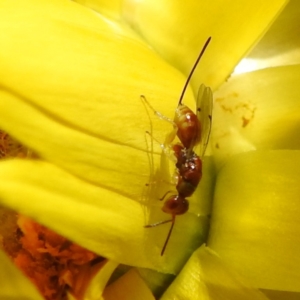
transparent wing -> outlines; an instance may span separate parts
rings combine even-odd
[[[196,148],[200,147],[199,148],[198,154],[202,159],[204,155],[209,141],[212,121],[213,95],[211,89],[203,84],[199,87],[197,99],[196,103],[197,107],[197,117],[201,124],[201,139],[198,147]]]

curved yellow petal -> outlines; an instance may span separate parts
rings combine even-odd
[[[168,286],[172,283],[176,276],[171,274],[162,273],[149,269],[142,268],[138,268],[137,270],[140,277],[144,280],[147,285],[151,290],[156,299],[159,299]]]
[[[299,256],[300,248],[300,227],[299,218],[300,210],[299,199],[300,189],[299,185],[300,175],[299,171],[300,157],[300,151],[276,150],[278,151],[256,151],[242,154],[235,156],[224,165],[217,178],[211,226],[208,242],[209,247],[218,253],[222,258],[255,286],[266,289],[299,292],[300,288],[300,260]]]
[[[256,149],[300,149],[300,141],[298,137],[299,130],[300,98],[299,88],[300,72],[300,65],[286,66],[266,69],[234,76],[215,93],[214,118],[211,141],[212,145],[213,153],[219,167],[232,155],[238,153]]]
[[[273,19],[277,16],[287,2],[282,0],[276,1],[240,1],[191,1],[187,2],[152,0],[137,1],[127,0],[125,4],[125,15],[127,19],[136,29],[160,54],[186,74],[188,74],[204,42],[211,35],[212,41],[204,56],[193,81],[196,87],[202,82],[215,89],[226,79],[240,59],[246,54],[257,40],[265,33]]]
[[[86,292],[85,292],[83,300],[98,300],[103,299],[102,295],[106,285],[111,275],[114,271],[115,269],[118,265],[119,264],[113,261],[107,261],[97,274],[94,277],[89,285],[89,286]]]
[[[214,251],[203,245],[191,256],[189,260],[180,273],[160,299],[163,300],[179,300],[181,299],[192,300],[265,300],[269,299],[260,292],[249,285],[246,280],[230,268]]]
[[[107,287],[104,291],[103,296],[105,300],[113,300],[117,299],[128,300],[141,300],[139,299],[148,300],[153,300],[155,299],[151,292],[147,286],[141,278],[138,273],[135,269],[131,269],[131,270],[114,282]]]
[[[17,299],[32,300],[43,300],[43,298],[32,284],[21,272],[21,271],[17,269],[6,255],[0,249],[0,299],[9,299],[13,300],[14,299],[19,300]]]
[[[241,73],[264,68],[271,67],[288,65],[300,63],[300,42],[298,32],[298,23],[300,12],[300,3],[297,1],[289,1],[287,5],[279,16],[272,25],[265,35],[248,55],[244,58],[241,61],[235,69],[235,73]]]
[[[288,300],[298,300],[300,297],[300,293],[284,291],[265,290],[264,290],[261,291],[269,298],[267,299],[274,300],[283,300],[281,299]]]
[[[92,9],[105,15],[112,18],[117,18],[121,16],[123,4],[123,0],[74,0],[74,1]]]

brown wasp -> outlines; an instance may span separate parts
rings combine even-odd
[[[187,106],[182,101],[187,87],[194,72],[211,39],[212,38],[208,38],[201,51],[188,77],[181,94],[175,113],[174,119],[172,120],[164,116],[153,108],[148,102],[144,96],[141,97],[159,118],[166,120],[173,124],[173,131],[169,134],[163,147],[169,147],[173,150],[176,160],[176,171],[178,180],[176,186],[177,194],[168,190],[160,200],[165,200],[162,210],[166,213],[170,214],[173,218],[144,226],[147,228],[155,227],[159,225],[171,222],[171,226],[161,252],[163,256],[174,226],[176,216],[186,213],[189,208],[189,203],[186,198],[190,197],[195,191],[202,177],[202,162],[209,139],[211,129],[212,115],[213,98],[211,89],[202,84],[199,89],[196,103],[197,107],[195,113]],[[200,147],[199,155],[194,152],[195,145]],[[180,143],[171,144],[177,135]]]

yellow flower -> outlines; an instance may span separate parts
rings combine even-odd
[[[281,0],[263,2],[217,1],[213,3],[199,3],[195,1],[184,5],[166,1],[156,1],[92,3],[91,8],[100,10],[101,15],[76,3],[59,0],[45,1],[30,0],[16,5],[8,0],[1,3],[1,68],[0,127],[39,155],[39,160],[9,160],[1,162],[0,175],[0,203],[31,218],[90,250],[111,260],[88,290],[90,299],[99,299],[109,276],[118,263],[173,274],[178,273],[188,258],[205,240],[207,221],[203,216],[209,212],[215,176],[217,174],[212,226],[208,241],[211,250],[202,247],[194,253],[177,279],[181,284],[187,278],[188,284],[181,285],[187,300],[202,296],[200,277],[210,290],[209,281],[212,270],[222,270],[226,279],[227,264],[258,288],[275,289],[279,276],[260,285],[253,279],[262,269],[255,265],[256,274],[248,269],[262,250],[265,258],[266,247],[262,249],[257,246],[255,255],[247,254],[248,261],[240,254],[251,244],[249,240],[239,248],[246,226],[272,229],[272,244],[275,240],[273,224],[267,222],[268,214],[261,227],[257,206],[250,206],[246,216],[258,216],[247,223],[242,223],[247,202],[263,194],[264,187],[277,185],[273,195],[281,195],[288,190],[282,188],[282,181],[275,176],[281,169],[286,178],[297,178],[293,166],[297,154],[278,152],[272,153],[248,152],[256,148],[269,149],[268,144],[263,148],[254,138],[263,139],[264,135],[257,135],[261,127],[260,123],[253,129],[251,115],[246,115],[243,125],[249,121],[249,137],[240,132],[240,123],[236,122],[227,129],[226,105],[235,106],[221,101],[222,95],[232,95],[232,89],[224,87],[217,95],[217,104],[212,144],[217,163],[218,173],[214,173],[212,160],[206,159],[203,179],[198,192],[201,197],[192,197],[190,213],[177,219],[172,238],[168,246],[168,252],[161,258],[159,254],[168,228],[145,229],[149,208],[156,218],[169,218],[160,211],[161,203],[154,198],[148,199],[146,185],[154,168],[159,168],[161,155],[157,144],[152,155],[145,133],[153,124],[153,135],[162,141],[169,127],[163,122],[152,118],[140,99],[140,95],[146,95],[152,106],[168,117],[173,115],[185,79],[172,65],[187,74],[206,38],[212,36],[212,41],[192,81],[195,90],[202,82],[215,89],[224,81],[237,63],[264,32],[286,2]],[[150,293],[134,270],[127,274],[128,281],[116,282],[117,288],[106,291],[106,300],[121,286],[131,285],[145,288],[138,293]],[[208,261],[194,286],[189,276],[190,265],[194,269],[198,262]],[[176,280],[163,297],[167,299],[182,299]],[[280,256],[255,262],[269,267],[273,260],[275,268],[287,248],[282,247]],[[191,107],[195,107],[192,91],[188,90],[184,102]],[[256,116],[256,102],[245,99],[237,102],[247,103]],[[280,290],[297,291],[293,283],[280,286]],[[297,205],[282,204],[281,209],[289,209],[295,214]],[[9,277],[5,285],[26,280],[19,276],[14,282]],[[250,290],[253,299],[265,299],[255,291]],[[269,187],[268,207],[274,209],[271,194]],[[282,210],[270,211],[271,216],[279,218]],[[27,297],[34,300],[40,297],[29,290]],[[220,284],[220,277],[215,276],[212,285]],[[21,296],[8,288],[9,292],[16,298]],[[282,168],[270,169],[276,162]],[[286,180],[295,188],[296,181]],[[292,257],[296,261],[295,252],[288,252]],[[279,123],[280,134],[286,136]],[[208,291],[206,299],[214,299]],[[292,227],[285,227],[282,236]],[[106,19],[103,14],[119,20]],[[269,98],[267,89],[263,96]],[[8,265],[4,270],[14,270]],[[295,195],[294,188],[289,196]],[[249,91],[244,89],[246,97]],[[260,173],[254,171],[259,167]]]

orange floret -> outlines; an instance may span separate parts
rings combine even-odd
[[[67,292],[74,294],[82,294],[82,289],[86,287],[87,283],[95,273],[95,269],[94,265],[100,261],[104,261],[100,257],[90,251],[83,248],[71,242],[65,238],[29,219],[20,215],[17,222],[22,234],[19,239],[22,248],[14,258],[14,262],[27,275],[40,291],[43,296],[48,300],[59,300],[66,299]],[[82,272],[86,275],[82,281]],[[78,288],[79,284],[82,288]]]

